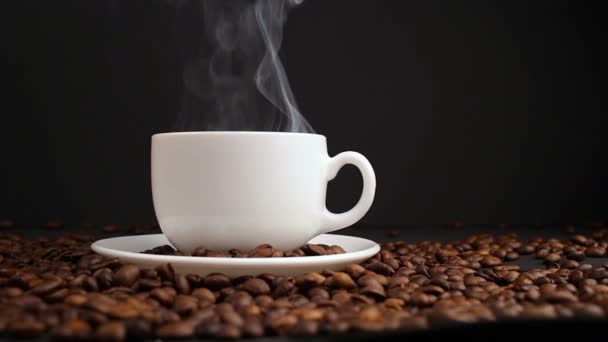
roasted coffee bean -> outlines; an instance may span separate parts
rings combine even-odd
[[[125,325],[122,321],[110,321],[100,325],[96,330],[94,335],[95,339],[102,341],[122,341],[126,338],[127,332]]]
[[[248,256],[239,250],[237,249],[231,249],[227,252],[232,256],[230,257],[236,258],[240,258]],[[275,253],[277,252],[279,251],[275,251]]]
[[[3,287],[5,288],[0,288],[0,297],[6,297],[10,298],[17,297],[21,296],[23,294],[23,290],[21,288],[15,287]]]
[[[441,287],[434,285],[428,285],[418,288],[418,290],[427,294],[439,295],[445,292],[445,290]]]
[[[63,339],[83,339],[89,336],[91,329],[90,325],[86,322],[82,320],[76,319],[72,319],[56,327],[51,330],[51,335]]]
[[[378,262],[367,265],[367,269],[376,273],[381,274],[387,276],[389,276],[395,273],[395,270],[391,267],[383,263]]]
[[[220,314],[220,315],[222,322],[230,324],[234,326],[239,327],[243,326],[244,322],[244,319],[237,312],[233,311],[227,311]]]
[[[442,288],[442,289],[446,291],[450,289],[450,285],[448,281],[444,279],[437,277],[435,277],[429,281],[429,284],[438,286]]]
[[[52,278],[44,280],[39,284],[32,288],[29,292],[35,295],[43,295],[53,291],[57,289],[64,284],[64,282],[61,278],[55,277]]]
[[[390,284],[388,278],[382,275],[370,272],[365,275],[359,278],[357,283],[360,287],[373,286],[386,286]],[[394,280],[405,279],[408,283],[410,279],[401,276],[398,276],[389,279]]]
[[[206,288],[197,288],[192,291],[191,295],[196,298],[198,298],[200,302],[204,303],[208,303],[210,304],[215,303],[216,299],[215,295],[208,289]]]
[[[278,283],[274,289],[273,294],[274,297],[287,297],[292,295],[298,290],[292,281],[286,279]]]
[[[175,273],[173,268],[171,264],[170,263],[166,263],[158,266],[153,269],[157,272],[157,273],[161,279],[161,280],[173,282],[174,281]]]
[[[199,287],[202,285],[203,277],[197,274],[187,274],[186,277],[191,287]]]
[[[490,250],[490,254],[500,259],[504,259],[508,253],[507,250],[500,248],[497,248]]]
[[[103,268],[109,268],[111,269],[117,266],[121,265],[118,259],[117,258],[114,258],[110,259],[105,259],[95,263],[91,263],[88,268],[92,271],[96,271]]]
[[[249,337],[259,337],[264,335],[264,326],[260,318],[250,316],[245,319],[245,321],[243,325],[243,335]]]
[[[539,259],[544,259],[551,253],[549,248],[542,248],[538,250],[537,250],[536,254],[536,258]]]
[[[80,306],[84,304],[87,300],[87,296],[80,294],[72,294],[65,297],[64,302],[67,304],[74,306]]]
[[[315,287],[308,290],[307,294],[310,299],[314,301],[326,300],[330,298],[329,292],[325,289],[320,287]]]
[[[228,287],[226,288],[222,288],[219,292],[219,297],[223,298],[224,299],[228,298],[228,297],[236,292],[236,290],[232,287]]]
[[[201,257],[206,256],[207,252],[208,252],[207,248],[203,246],[200,246],[196,248],[191,252],[192,257],[193,256],[197,256]]]
[[[326,279],[325,284],[331,288],[339,288],[348,289],[356,287],[356,284],[348,274],[343,272],[336,272],[332,275]]]
[[[160,281],[156,279],[143,278],[138,280],[135,284],[137,286],[142,290],[148,290],[157,288],[161,286],[161,282]]]
[[[117,286],[126,286],[128,287],[133,285],[139,278],[140,270],[138,266],[131,264],[127,264],[120,267],[116,272],[113,279]]]
[[[195,322],[188,320],[179,321],[168,323],[161,326],[156,329],[156,336],[163,338],[188,338],[194,336]]]
[[[110,312],[110,310],[118,304],[118,302],[110,297],[106,295],[100,294],[90,294],[87,296],[87,300],[84,304],[87,308],[106,314]]]
[[[46,330],[46,326],[43,322],[39,321],[30,321],[16,320],[12,320],[8,322],[5,330],[19,337],[25,337],[29,338],[34,337],[42,333]]]
[[[519,278],[520,274],[519,272],[515,271],[503,271],[498,273],[498,281],[505,284],[510,284],[514,282]]]
[[[322,310],[314,308],[300,308],[293,311],[293,312],[299,319],[320,321],[320,320],[324,319],[324,314]]]
[[[210,322],[210,323],[202,325],[197,329],[197,335],[218,337],[224,339],[237,339],[241,336],[240,332],[238,328],[232,325],[228,324],[223,324],[219,322]]]
[[[559,254],[555,253],[550,253],[544,258],[546,262],[551,263],[557,263],[561,260],[561,256]]]
[[[42,282],[40,278],[33,273],[29,272],[19,271],[10,276],[8,280],[10,284],[21,288],[26,289],[37,286]]]
[[[581,251],[575,251],[573,252],[568,254],[567,257],[569,259],[577,261],[582,261],[584,260],[586,256],[585,252]]]
[[[141,270],[140,271],[140,277],[142,278],[153,279],[157,279],[158,277],[158,273],[153,269],[143,269]]]
[[[555,303],[572,302],[577,300],[577,297],[570,292],[569,291],[561,290],[553,290],[549,291],[544,291],[542,295],[543,299],[548,302]]]
[[[579,263],[577,261],[568,259],[563,261],[561,267],[565,268],[566,269],[576,269],[578,266],[579,268]]]
[[[270,312],[266,317],[267,325],[271,327],[277,334],[281,335],[286,334],[288,330],[295,326],[297,324],[298,320],[296,316],[292,314],[285,314],[280,311],[276,311],[274,312]],[[273,313],[277,313],[274,316]]]
[[[274,250],[270,257],[283,257],[285,256],[285,252],[280,250]]]
[[[190,294],[191,290],[191,288],[188,280],[185,275],[183,275],[179,274],[175,276],[175,287],[178,293],[183,294]]]
[[[162,324],[176,322],[180,320],[180,316],[176,312],[168,310],[162,307],[160,307],[157,312],[156,315],[156,319],[157,324]]]
[[[169,306],[173,305],[176,296],[176,292],[175,289],[167,287],[160,287],[162,288],[157,288],[150,291],[150,297],[155,299],[160,303],[166,306]]]
[[[334,255],[335,254],[343,254],[347,252],[340,246],[336,245],[335,245],[331,245],[330,248]]]
[[[545,284],[549,284],[553,281],[551,279],[545,276],[540,276],[542,277],[539,277],[534,280],[534,284],[538,286],[540,286]]]
[[[385,278],[383,279],[387,279],[385,283],[383,282],[382,281],[382,277],[377,280],[381,285],[385,286],[390,289],[391,288],[399,287],[402,288],[406,287],[410,282],[409,278],[408,278],[404,276],[394,276],[389,279]],[[360,287],[363,284],[359,283]]]
[[[263,280],[259,278],[252,278],[254,279],[247,280],[242,286],[244,290],[250,293],[254,296],[266,294],[270,293],[270,288],[268,284]]]
[[[213,291],[221,289],[227,287],[231,285],[231,279],[226,276],[222,274],[217,273],[215,274],[210,274],[203,278],[203,280],[202,284],[206,287]]]
[[[519,316],[525,319],[552,319],[557,317],[557,313],[554,306],[547,304],[537,304],[539,305],[531,304],[525,304],[522,311]]]
[[[225,299],[225,300],[229,302],[237,309],[249,308],[250,307],[254,305],[254,300],[252,296],[247,292],[243,291],[237,291],[231,295]]]
[[[97,280],[98,285],[100,289],[106,289],[111,287],[113,283],[113,273],[111,269],[107,268],[103,268],[98,270],[94,273],[94,275]]]
[[[327,277],[325,277],[319,273],[315,272],[311,272],[304,275],[296,276],[295,281],[296,285],[301,288],[308,288],[321,285],[325,282],[326,278]]]
[[[423,275],[428,278],[431,278],[428,268],[424,263],[418,263],[415,268],[416,273]]]
[[[394,258],[387,258],[389,259],[385,259],[384,262],[387,266],[391,267],[393,270],[397,270],[401,267],[401,263],[398,259]]]
[[[401,311],[404,305],[405,305],[405,301],[399,298],[389,298],[384,301],[384,306],[389,309]]]
[[[179,315],[184,316],[190,315],[192,313],[198,308],[198,302],[197,298],[185,295],[178,295],[175,299],[173,306],[173,308]]]
[[[428,294],[419,291],[415,291],[412,295],[410,301],[415,305],[423,307],[429,306],[433,304],[437,299],[436,295]]]
[[[319,324],[317,321],[307,320],[299,320],[289,331],[290,335],[301,336],[311,336],[317,334],[319,328]]]
[[[294,257],[305,256],[305,254],[303,250],[299,248],[292,251],[286,251],[285,253],[285,257]]]
[[[124,323],[127,332],[127,336],[131,336],[139,338],[147,337],[152,334],[152,329],[151,324],[147,321],[143,319],[138,318],[134,319],[125,320]]]
[[[112,306],[107,313],[107,315],[113,318],[118,319],[128,319],[137,317],[139,314],[137,310],[128,304],[120,303],[119,304]]]
[[[166,255],[174,255],[176,251],[175,250],[174,248],[169,245],[163,245],[147,250],[141,252],[144,253],[149,254]]]
[[[488,281],[484,278],[478,276],[472,275],[468,275],[464,280],[464,284],[467,286],[477,286],[482,285]]]
[[[596,258],[598,257],[602,257],[606,255],[606,248],[598,246],[594,247],[589,247],[585,252],[588,257],[592,257]]]
[[[338,290],[340,291],[335,291],[331,299],[339,304],[342,304],[350,302],[352,298],[352,294],[347,292],[343,290]]]
[[[375,307],[370,307],[360,311],[356,319],[353,323],[353,327],[357,330],[366,331],[381,331],[384,327],[384,323],[382,319],[381,313],[379,309]]]
[[[577,235],[573,235],[570,240],[575,243],[579,245],[587,245],[589,241],[588,240],[585,236],[578,234]]]
[[[381,285],[377,284],[379,285],[373,286],[375,285],[369,285],[361,289],[360,292],[362,294],[373,298],[379,301],[384,299],[386,297],[386,293],[384,289]]]
[[[532,245],[531,245],[527,244],[529,245],[524,245],[517,249],[518,254],[527,255],[531,254],[535,252],[535,247]]]
[[[496,280],[498,277],[496,273],[491,269],[481,269],[483,270],[476,271],[474,274],[480,277],[492,282]]]
[[[262,244],[264,245],[260,245],[255,248],[250,252],[248,254],[249,257],[270,257],[273,255],[274,251],[273,247],[271,245],[267,244]]]
[[[604,309],[599,305],[591,303],[584,303],[576,302],[570,304],[570,308],[573,312],[575,317],[595,319],[602,318],[604,317]]]
[[[319,255],[326,255],[327,253],[326,249],[319,245],[313,244],[307,244],[301,248],[306,255],[312,255],[310,256]]]
[[[603,268],[599,268],[593,270],[588,274],[589,278],[597,280],[601,280],[605,278],[608,278],[608,270]]]
[[[49,302],[58,302],[64,300],[64,299],[70,292],[70,290],[66,288],[62,288],[50,293],[45,296],[45,300]]]
[[[480,264],[484,267],[493,267],[501,264],[502,262],[503,261],[499,258],[494,256],[488,255],[486,255],[481,259]]]
[[[504,259],[508,261],[513,261],[519,259],[519,253],[512,251],[513,252],[509,252],[506,254]]]

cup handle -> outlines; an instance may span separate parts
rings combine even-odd
[[[353,208],[346,212],[338,214],[332,213],[326,207],[324,212],[321,233],[325,233],[333,231],[352,225],[361,219],[368,211],[371,206],[374,199],[376,186],[376,180],[374,171],[370,163],[362,154],[355,152],[347,151],[330,158],[327,175],[327,181],[334,179],[341,168],[347,164],[351,164],[355,166],[360,170],[363,180],[363,188],[362,193],[358,202]]]

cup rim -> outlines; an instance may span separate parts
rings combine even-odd
[[[223,135],[246,136],[269,136],[273,135],[280,136],[301,136],[320,137],[325,138],[325,136],[321,134],[315,133],[286,132],[270,131],[183,131],[181,132],[165,132],[153,134],[152,137],[180,136],[206,136]]]

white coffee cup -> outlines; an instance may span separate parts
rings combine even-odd
[[[368,160],[361,154],[354,152],[343,152],[332,158],[328,156],[325,137],[317,134],[266,132],[182,132],[157,134],[152,137],[151,170],[153,199],[156,215],[162,231],[174,247],[187,254],[201,244],[211,250],[223,251],[235,248],[246,252],[261,244],[267,243],[278,249],[288,250],[299,247],[317,235],[350,226],[362,218],[368,211],[374,199],[376,183],[374,171]],[[363,177],[363,190],[358,203],[349,211],[339,214],[328,212],[325,203],[327,182],[333,179],[344,164],[352,164],[358,167]]]

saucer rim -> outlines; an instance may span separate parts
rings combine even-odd
[[[197,263],[197,264],[209,262],[214,263],[222,263],[226,265],[245,265],[268,266],[279,265],[287,262],[291,263],[296,262],[301,265],[314,264],[326,260],[339,261],[343,259],[347,261],[355,258],[368,256],[370,258],[381,250],[379,243],[372,240],[355,236],[336,234],[321,234],[315,238],[328,235],[333,237],[362,240],[371,244],[370,247],[352,252],[338,254],[311,256],[286,257],[266,258],[241,258],[219,257],[201,257],[185,256],[163,255],[149,254],[109,248],[99,245],[103,242],[127,238],[150,238],[162,236],[166,239],[163,233],[160,234],[150,234],[130,235],[101,239],[94,241],[91,245],[91,249],[95,252],[102,255],[110,255],[114,257],[126,257],[132,259],[169,263],[173,262],[186,263]]]

